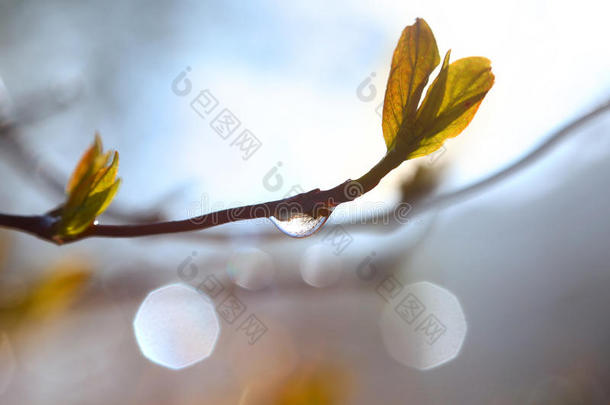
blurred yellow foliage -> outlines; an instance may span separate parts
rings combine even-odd
[[[20,294],[19,300],[10,305],[4,305],[0,307],[0,329],[10,329],[32,321],[36,322],[51,318],[63,311],[79,298],[89,282],[92,272],[90,265],[80,260],[72,259],[62,261],[49,268],[37,279],[26,286],[24,291]]]
[[[349,374],[348,370],[340,366],[312,362],[302,365],[286,378],[266,388],[254,398],[250,395],[247,400],[241,402],[245,405],[336,405],[346,403],[349,393]]]

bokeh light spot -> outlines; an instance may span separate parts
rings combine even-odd
[[[235,251],[231,256],[227,265],[227,273],[233,282],[237,285],[243,288],[254,291],[263,289],[272,283],[274,275],[274,263],[272,258],[268,253],[256,248],[245,248]]]
[[[397,361],[407,366],[422,370],[432,369],[450,361],[458,355],[466,336],[467,326],[462,308],[456,296],[446,289],[429,282],[424,281],[411,284],[404,287],[399,294],[390,300],[384,309],[381,317],[380,324],[384,344],[389,354]]]
[[[165,367],[172,369],[181,369],[201,361],[208,357],[213,351],[220,332],[220,326],[213,302],[203,294],[190,287],[180,284],[172,284],[153,291],[145,298],[137,312],[133,323],[136,340],[143,355],[151,361]]]
[[[334,253],[331,246],[326,244],[318,244],[308,247],[301,258],[300,269],[301,275],[304,281],[311,286],[321,288],[330,286],[338,282],[342,273],[342,263],[341,258]]]

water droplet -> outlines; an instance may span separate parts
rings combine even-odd
[[[328,218],[328,216],[320,216],[316,218],[310,215],[302,213],[298,213],[286,220],[281,220],[272,216],[270,219],[278,229],[287,235],[296,238],[303,238],[312,235],[324,225]]]
[[[153,291],[143,301],[135,317],[133,324],[137,343],[143,355],[153,362],[171,369],[181,369],[206,359],[213,351],[220,332],[219,321],[214,307],[214,303],[203,294],[193,288],[180,284],[172,284]]]

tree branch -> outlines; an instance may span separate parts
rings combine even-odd
[[[232,222],[251,219],[274,217],[281,219],[287,219],[298,213],[306,214],[315,218],[329,215],[333,208],[340,204],[354,200],[374,188],[384,176],[399,165],[404,159],[405,154],[401,150],[393,149],[386,154],[370,171],[356,181],[348,180],[328,190],[315,189],[289,198],[227,209],[183,220],[129,225],[99,225],[95,223],[86,231],[71,238],[61,239],[54,237],[53,228],[55,224],[55,218],[50,215],[26,217],[0,214],[0,225],[33,234],[44,240],[60,244],[68,243],[91,237],[134,237],[185,232],[200,230]]]
[[[227,209],[183,220],[133,225],[99,225],[95,223],[86,231],[70,239],[58,240],[53,238],[53,229],[56,219],[50,215],[36,216],[19,216],[0,214],[0,225],[32,234],[42,239],[59,244],[74,242],[89,237],[133,237],[194,231],[243,220],[270,217],[286,219],[295,213],[303,213],[316,217],[329,214],[332,209],[342,203],[351,201],[370,191],[391,171],[400,165],[406,156],[404,150],[392,149],[370,170],[357,180],[348,180],[328,190],[315,189],[286,199]],[[558,130],[537,147],[516,162],[485,179],[457,191],[437,197],[424,204],[423,210],[444,205],[503,180],[531,163],[574,130],[597,116],[610,109],[610,99],[592,111],[574,120]]]

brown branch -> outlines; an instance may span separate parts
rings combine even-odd
[[[87,231],[68,240],[57,240],[53,238],[53,231],[55,218],[49,215],[39,216],[17,216],[0,214],[0,225],[33,234],[42,239],[60,244],[72,242],[91,237],[133,237],[194,231],[208,228],[236,221],[268,217],[287,218],[296,212],[309,214],[315,217],[322,215],[329,215],[330,211],[339,204],[351,201],[372,190],[388,173],[401,164],[406,155],[403,150],[392,149],[368,172],[356,181],[348,180],[333,188],[323,191],[316,189],[285,199],[222,210],[184,220],[135,225],[92,225]],[[610,109],[610,101],[606,101],[602,105],[562,127],[521,159],[487,178],[457,191],[433,199],[424,204],[420,211],[424,211],[431,208],[445,205],[449,202],[469,195],[476,191],[496,183],[515,173],[530,164],[575,129]]]
[[[44,240],[60,244],[73,242],[90,237],[134,237],[185,232],[200,230],[232,222],[260,218],[275,217],[281,219],[286,219],[297,213],[307,214],[315,218],[329,215],[333,208],[340,204],[354,200],[374,188],[384,176],[399,165],[404,159],[405,153],[394,148],[384,156],[379,163],[363,176],[356,181],[348,180],[328,190],[315,189],[289,198],[274,201],[227,209],[183,220],[129,225],[102,225],[94,224],[86,231],[71,238],[58,239],[54,234],[55,218],[51,215],[24,217],[0,214],[0,226],[4,226],[33,234]]]
[[[0,213],[0,226],[25,232],[37,236],[42,239],[52,241],[52,237],[53,235],[52,230],[54,222],[53,218],[45,215],[41,216],[24,216],[4,214]]]

